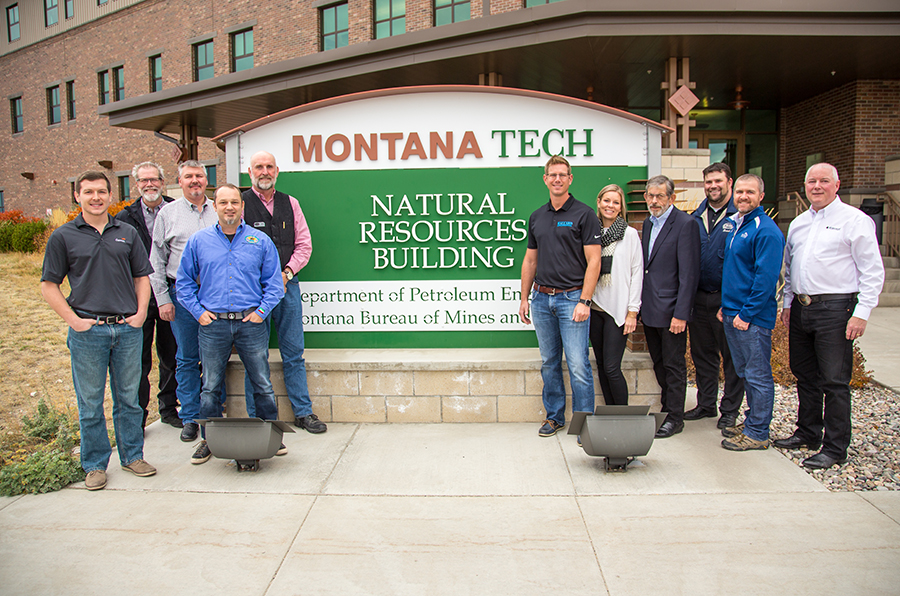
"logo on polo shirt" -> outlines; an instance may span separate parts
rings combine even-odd
[[[734,224],[726,221],[727,222],[723,223],[723,227],[722,228],[724,233],[730,233],[734,227]]]
[[[247,236],[245,241],[249,244],[256,244],[259,242],[259,238],[258,238],[254,236]]]
[[[124,237],[118,237],[114,239],[116,242],[127,243],[127,239]]]
[[[557,227],[571,227],[573,226],[573,222],[571,221],[558,221],[557,223]]]

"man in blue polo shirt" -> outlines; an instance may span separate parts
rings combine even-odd
[[[739,212],[732,217],[734,228],[726,239],[722,295],[720,315],[737,374],[743,378],[747,404],[744,424],[722,428],[722,435],[726,437],[721,443],[724,448],[734,451],[758,450],[767,449],[769,445],[769,428],[773,414],[774,398],[774,385],[771,366],[771,333],[777,318],[777,285],[780,274],[785,242],[783,233],[765,213],[761,205],[764,195],[764,184],[761,178],[752,174],[745,174],[737,179],[734,186],[734,202]]]
[[[527,325],[533,319],[542,360],[543,403],[547,418],[539,430],[539,436],[550,437],[564,427],[566,398],[561,363],[564,351],[572,388],[572,411],[577,412],[594,412],[594,387],[589,355],[590,304],[599,275],[601,259],[601,225],[593,209],[575,199],[568,191],[573,179],[569,163],[562,156],[552,156],[546,165],[543,179],[550,192],[550,201],[532,213],[529,220],[527,249],[521,272],[521,299],[519,311],[520,319]],[[529,319],[529,294],[531,298]]]
[[[216,189],[214,204],[219,223],[196,232],[186,243],[176,278],[176,292],[183,305],[199,322],[199,344],[203,373],[200,409],[200,418],[220,417],[222,412],[220,395],[226,367],[233,347],[237,350],[252,385],[257,416],[267,420],[277,420],[277,407],[269,374],[268,353],[269,331],[267,320],[271,312],[285,295],[279,258],[275,245],[267,235],[245,225],[242,220],[243,200],[239,189],[229,183]],[[212,455],[204,439],[191,458],[193,464],[203,464]],[[282,444],[279,455],[288,452]]]
[[[70,351],[73,380],[77,400],[81,438],[80,454],[82,467],[87,474],[85,485],[88,490],[99,490],[107,485],[106,473],[111,453],[103,406],[108,370],[110,377],[116,445],[122,469],[141,477],[154,475],[157,470],[143,459],[142,410],[138,402],[143,335],[142,326],[146,317],[150,295],[149,275],[152,270],[143,244],[136,230],[107,215],[111,200],[109,179],[101,172],[89,171],[80,175],[75,183],[75,199],[81,205],[82,213],[53,232],[46,247],[41,283],[42,297],[69,326],[67,345]],[[67,276],[72,291],[67,299],[62,295],[60,285]]]

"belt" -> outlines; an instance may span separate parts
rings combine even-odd
[[[168,277],[166,278],[168,285],[173,286],[176,284],[176,279],[174,278]]]
[[[847,294],[824,294],[814,295],[798,294],[797,298],[801,305],[808,306],[815,303],[831,301],[846,300],[852,299],[856,297],[858,293],[849,293]]]
[[[566,289],[559,289],[540,285],[535,282],[533,289],[541,293],[552,295],[559,293],[564,293],[576,290],[580,290],[584,287],[581,285]]]
[[[241,320],[256,310],[256,308],[252,308],[247,310],[238,312],[213,313],[218,319],[231,320]]]
[[[117,324],[125,322],[126,315],[108,315],[92,313],[87,311],[83,311],[78,309],[72,309],[81,318],[93,319],[97,321],[97,324]]]

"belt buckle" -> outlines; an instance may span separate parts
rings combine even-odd
[[[555,296],[556,292],[557,294],[557,289],[555,288],[550,288],[550,292],[547,293],[551,296]]]
[[[803,306],[807,306],[811,305],[812,301],[811,297],[808,295],[804,294],[800,294],[799,296],[798,294],[798,300]]]
[[[98,317],[103,323],[107,325],[118,324],[119,322],[119,315],[111,315],[113,316]]]
[[[231,312],[227,313],[227,319],[232,320],[233,320],[236,318],[235,313]]]

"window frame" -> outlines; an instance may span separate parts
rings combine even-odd
[[[349,44],[349,2],[345,0],[341,2],[336,2],[327,6],[321,7],[319,11],[319,19],[320,23],[319,32],[320,51],[326,51],[348,46]],[[341,17],[338,11],[342,8],[345,12],[344,18],[347,20],[347,29],[338,29]],[[334,31],[326,31],[326,25],[333,25]],[[346,43],[340,44],[342,34],[346,36]],[[329,41],[333,41],[333,46],[329,48]],[[329,16],[329,11],[334,11],[333,16]]]
[[[74,0],[64,0],[64,19],[70,19],[74,17]]]
[[[65,81],[66,91],[67,117],[68,122],[76,119],[76,109],[74,87],[74,80]]]
[[[111,93],[110,74],[109,70],[98,71],[98,105],[106,105],[110,103],[112,98]]]
[[[15,97],[11,97],[10,101],[11,130],[13,135],[24,133],[24,115],[23,96],[20,95]]]
[[[162,54],[156,54],[149,57],[148,58],[149,91],[152,93],[160,91],[163,89],[162,65]],[[156,68],[158,64],[158,79],[156,76]]]
[[[209,79],[215,77],[214,39],[210,39],[192,44],[192,57],[193,63],[192,74],[193,81],[196,82]],[[203,47],[204,53],[210,60],[208,63],[200,64],[200,51]],[[209,76],[200,77],[201,73],[205,74],[206,72],[210,72]],[[209,46],[208,51],[205,49]]]
[[[45,89],[46,96],[47,116],[48,127],[61,124],[62,120],[62,100],[61,96],[60,85],[56,85],[50,86]]]
[[[437,27],[456,23],[466,21],[471,19],[471,0],[432,0],[433,14],[433,26]],[[457,8],[461,8],[466,5],[468,9],[467,15],[463,18],[457,19]],[[449,13],[450,20],[446,22],[439,22],[439,17]],[[438,6],[438,2],[443,2],[442,6]]]
[[[117,183],[117,190],[119,194],[119,202],[130,199],[130,171],[116,173]]]
[[[124,64],[111,68],[112,74],[111,80],[112,88],[112,101],[122,101],[125,97],[125,85]]]
[[[237,72],[245,70],[252,69],[254,65],[254,42],[253,27],[231,33],[229,37],[231,46],[230,57],[230,72]],[[237,51],[238,39],[241,38],[245,53],[238,56]],[[249,56],[250,65],[238,68],[238,62],[241,60],[246,60]],[[246,39],[248,33],[250,37],[250,52],[246,53],[247,44]]]
[[[402,5],[402,14],[398,15],[394,15],[394,4],[396,0],[373,0],[373,39],[382,39],[402,34],[406,32],[406,25],[405,21],[406,11],[406,0],[399,0]],[[387,18],[379,20],[377,16],[378,12],[378,8],[380,3],[387,3],[387,8],[388,14]],[[378,35],[379,25],[386,24],[388,31],[387,35]],[[394,32],[394,27],[399,23],[403,31]]]
[[[59,23],[59,0],[43,0],[45,28],[50,27]],[[50,23],[51,15],[54,20]]]
[[[11,43],[21,39],[21,19],[18,2],[6,7],[7,32],[8,38],[8,42]],[[11,21],[11,17],[13,12],[15,13],[15,22]],[[13,27],[15,27],[15,38],[13,38]]]

